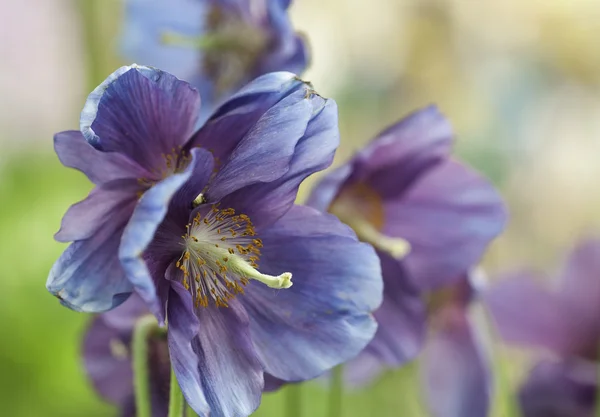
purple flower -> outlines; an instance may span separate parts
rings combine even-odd
[[[131,60],[162,68],[191,83],[201,92],[203,103],[201,121],[205,120],[216,105],[233,92],[258,76],[274,71],[288,71],[301,74],[307,64],[307,49],[304,41],[293,29],[287,15],[290,0],[172,0],[168,2],[160,0],[127,0],[126,5],[125,25],[122,41],[123,53]]]
[[[519,390],[519,401],[523,417],[590,417],[594,415],[597,387],[597,366],[589,362],[575,361],[556,361],[542,360],[532,369],[527,380]]]
[[[368,344],[377,328],[371,312],[380,305],[382,293],[381,268],[372,246],[358,242],[355,233],[333,216],[307,207],[294,205],[298,187],[307,176],[330,165],[338,144],[337,109],[333,101],[323,99],[291,73],[271,73],[254,81],[224,103],[198,132],[188,134],[197,114],[189,103],[198,103],[198,95],[187,84],[157,70],[136,67],[111,76],[102,89],[94,93],[95,106],[86,104],[82,118],[83,134],[68,134],[72,145],[56,147],[63,161],[82,170],[93,180],[97,172],[114,174],[121,166],[145,166],[144,176],[126,181],[101,178],[97,185],[124,196],[122,201],[110,194],[102,199],[107,205],[77,210],[77,216],[68,213],[62,226],[75,241],[54,267],[47,286],[72,307],[89,310],[113,307],[135,289],[161,323],[168,319],[168,344],[172,365],[187,402],[199,415],[245,416],[254,411],[260,402],[265,372],[284,381],[309,380],[357,354]],[[75,146],[92,151],[91,155],[70,151]],[[102,242],[82,252],[79,248],[97,240]],[[120,162],[106,165],[107,157],[118,157]],[[93,231],[81,231],[93,220]],[[120,211],[100,210],[107,206]],[[145,172],[157,172],[155,178]]]
[[[471,297],[459,297],[457,302],[455,293],[470,287],[467,275],[478,262],[489,243],[503,228],[506,216],[500,196],[488,182],[474,172],[451,158],[452,134],[449,124],[435,107],[429,107],[411,115],[384,131],[350,161],[327,176],[318,184],[309,199],[309,205],[334,214],[354,229],[360,240],[372,244],[380,257],[385,287],[383,305],[374,313],[379,325],[376,336],[362,354],[346,366],[348,380],[362,384],[386,368],[399,366],[416,357],[423,347],[428,320],[435,330],[425,353],[426,390],[435,416],[482,416],[486,411],[489,399],[489,381],[487,367],[467,315],[467,302]]]
[[[141,317],[149,313],[143,301],[137,296],[133,294],[125,303],[110,311],[97,316],[92,321],[85,335],[83,346],[84,364],[88,375],[95,388],[103,398],[120,407],[122,417],[135,417],[135,401],[133,387],[132,356],[132,335],[136,321]],[[162,333],[150,336],[148,342],[151,408],[153,417],[164,417],[168,414],[170,374],[170,364],[167,340]]]
[[[485,302],[501,335],[506,341],[544,348],[566,358],[577,357],[596,360],[598,353],[598,343],[600,339],[600,281],[598,277],[600,273],[600,240],[588,240],[580,243],[568,257],[557,281],[557,288],[553,290],[545,289],[536,283],[537,274],[524,271],[511,273],[485,294]]]

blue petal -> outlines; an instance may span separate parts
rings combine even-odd
[[[165,217],[172,198],[193,174],[195,184],[202,183],[200,189],[207,183],[213,169],[213,159],[211,153],[205,150],[196,148],[192,150],[192,160],[185,171],[169,176],[149,189],[141,198],[124,232],[119,250],[119,257],[130,281],[160,322],[164,322],[164,308],[157,296],[156,284],[142,255],[150,243],[159,225]]]
[[[263,273],[277,275],[287,271],[292,273],[293,287],[283,290],[274,290],[254,281],[249,285],[245,295],[239,299],[245,306],[250,316],[252,336],[259,356],[265,366],[265,371],[280,379],[294,381],[314,378],[329,369],[357,355],[374,336],[376,324],[370,313],[380,305],[382,296],[382,282],[379,261],[373,249],[368,245],[359,243],[351,231],[333,216],[320,213],[308,207],[295,206],[273,226],[261,233],[264,246],[261,250],[260,269]]]
[[[191,294],[175,282],[169,298],[168,310],[169,328],[168,336],[173,368],[183,393],[189,405],[200,415],[206,415],[210,412],[211,417],[234,417],[250,415],[259,405],[264,383],[262,366],[255,354],[248,326],[248,316],[237,300],[231,300],[228,308],[201,308],[194,313]]]
[[[306,204],[316,209],[324,212],[327,211],[330,205],[337,196],[341,189],[352,173],[352,164],[345,164],[328,173],[326,176],[313,187],[312,191],[307,200]]]
[[[384,198],[391,198],[400,196],[420,175],[447,157],[451,150],[453,139],[453,133],[450,124],[435,106],[430,106],[411,114],[381,133],[353,159],[353,180],[364,182],[374,189]]]
[[[224,165],[218,172],[207,193],[211,201],[217,201],[229,194],[246,186],[261,182],[270,182],[282,177],[289,170],[297,143],[301,140],[305,133],[312,114],[312,105],[301,88],[282,100],[265,113],[245,136],[233,151]]]
[[[201,51],[197,48],[168,45],[163,40],[163,36],[167,33],[176,34],[194,38],[202,34],[206,10],[205,2],[194,0],[171,0],[167,2],[160,0],[126,0],[125,5],[124,28],[121,37],[121,49],[123,54],[128,60],[159,68],[171,73],[184,80],[193,81],[201,68]]]
[[[491,400],[492,382],[488,359],[464,310],[451,308],[453,309],[437,313],[447,315],[439,319],[443,322],[438,325],[426,345],[421,368],[423,375],[424,392],[433,417],[480,417],[488,415]]]
[[[99,229],[107,227],[109,223],[114,222],[119,213],[131,213],[135,206],[136,198],[136,191],[139,187],[137,181],[128,180],[115,180],[96,187],[91,191],[87,198],[71,206],[63,217],[60,230],[55,234],[55,239],[62,242],[90,239]]]
[[[490,183],[478,174],[459,163],[452,160],[448,160],[431,169],[403,195],[396,199],[384,201],[385,219],[383,230],[384,235],[405,238],[411,245],[411,251],[404,260],[417,285],[423,290],[434,289],[454,282],[479,261],[491,241],[498,236],[505,226],[507,215],[501,196]]]
[[[103,151],[123,153],[151,172],[160,172],[165,166],[164,155],[172,154],[187,143],[193,133],[198,114],[200,103],[199,93],[188,84],[161,70],[134,65],[120,68],[91,93],[87,100],[81,115],[80,128],[87,140],[95,147]]]
[[[378,324],[377,333],[365,351],[378,358],[384,365],[397,367],[415,358],[421,350],[425,338],[427,311],[420,292],[405,269],[397,260],[384,253],[378,252],[382,268],[384,283],[384,298],[381,306],[374,314]]]
[[[305,88],[305,84],[292,73],[284,72],[277,72],[261,76],[248,84],[233,95],[217,109],[210,119],[196,134],[192,140],[192,146],[200,146],[210,150],[217,159],[225,160],[236,147],[248,132],[265,113],[278,102],[299,89]]]
[[[81,132],[77,131],[65,131],[59,133],[54,136],[54,148],[62,164],[68,167],[74,168],[82,172],[95,184],[100,184],[116,180],[130,178],[145,178],[149,177],[148,172],[132,160],[125,155],[113,152],[100,152],[88,143]]]
[[[115,216],[114,222],[101,229],[89,239],[74,242],[70,245],[56,262],[50,271],[46,286],[50,292],[60,299],[62,303],[73,310],[85,312],[101,312],[109,310],[122,303],[129,295],[133,289],[119,261],[117,253],[122,231],[126,221],[126,216]]]
[[[337,105],[331,100],[325,100],[315,95],[311,101],[315,109],[315,114],[309,123],[303,138],[297,144],[288,171],[280,178],[275,181],[264,183],[258,183],[241,189],[231,194],[223,200],[223,207],[233,207],[250,217],[255,227],[261,228],[273,223],[288,211],[296,199],[300,184],[310,175],[327,167],[331,164],[336,149],[339,143],[339,137],[337,113]]]

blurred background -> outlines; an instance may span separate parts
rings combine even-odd
[[[335,162],[339,164],[381,130],[412,110],[436,102],[453,123],[457,136],[457,155],[485,174],[500,188],[512,212],[508,231],[497,240],[483,262],[492,280],[501,271],[525,264],[553,272],[574,240],[600,231],[600,191],[600,49],[597,45],[600,2],[589,0],[485,0],[295,0],[291,12],[295,27],[306,34],[312,46],[313,62],[305,76],[322,95],[333,98],[339,103],[343,144]],[[78,127],[79,113],[89,90],[124,62],[117,52],[122,4],[117,0],[0,0],[0,204],[0,262],[3,266],[0,278],[0,396],[4,416],[22,417],[116,416],[118,410],[98,399],[85,377],[79,357],[80,339],[90,317],[67,310],[44,289],[48,270],[64,248],[52,238],[68,205],[85,197],[91,186],[80,173],[62,167],[52,150],[53,133]],[[406,375],[415,375],[414,365],[385,376],[364,391],[346,394],[345,416],[366,416],[374,405],[404,417],[425,416],[417,387]],[[493,416],[509,416],[509,395],[528,368],[527,354],[495,344],[494,351],[499,374]],[[306,387],[306,415],[320,415],[327,392],[316,382]],[[278,416],[283,412],[282,394],[267,395],[256,416]],[[88,44],[95,41],[98,54],[89,55]]]

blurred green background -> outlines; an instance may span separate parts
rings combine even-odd
[[[551,271],[559,265],[562,254],[576,238],[596,233],[600,228],[598,180],[600,174],[600,50],[596,42],[600,3],[590,0],[553,0],[525,2],[521,0],[331,0],[296,0],[291,12],[297,28],[306,33],[312,45],[313,63],[306,76],[324,96],[335,98],[339,105],[343,143],[335,163],[341,162],[383,128],[417,107],[434,102],[451,118],[457,133],[457,154],[492,179],[503,193],[511,210],[511,222],[505,234],[494,244],[484,262],[492,281],[499,271],[526,264]],[[122,4],[117,0],[0,0],[0,142],[2,149],[0,156],[0,262],[3,268],[0,279],[0,393],[1,415],[16,417],[116,416],[118,411],[96,397],[84,375],[79,354],[81,336],[90,317],[67,310],[45,291],[45,279],[53,262],[65,247],[52,239],[68,206],[84,197],[91,187],[83,175],[62,167],[51,149],[53,132],[77,128],[79,113],[89,89],[123,62],[116,52]],[[425,416],[416,381],[416,365],[388,374],[364,391],[346,393],[344,416]],[[511,416],[510,394],[528,368],[527,353],[493,343],[498,382],[493,416]],[[314,382],[305,387],[305,416],[323,415],[327,386]],[[266,396],[256,416],[280,416],[284,409],[285,391]],[[98,53],[89,54],[90,41]]]

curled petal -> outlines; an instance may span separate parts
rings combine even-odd
[[[235,299],[230,301],[229,308],[201,308],[194,313],[191,296],[180,284],[174,283],[169,298],[168,310],[169,324],[169,346],[174,371],[188,404],[200,415],[206,415],[228,417],[249,416],[259,405],[264,383],[262,366],[255,354],[248,326],[248,318],[242,306]]]
[[[241,189],[225,198],[224,205],[238,208],[252,219],[254,225],[259,229],[273,223],[288,211],[292,206],[296,198],[300,184],[310,175],[329,166],[339,143],[337,108],[335,102],[315,96],[311,101],[315,108],[314,116],[310,121],[303,138],[297,144],[287,172],[280,178],[272,182],[258,183]]]
[[[81,130],[88,142],[98,149],[107,152],[117,152],[125,155],[152,172],[160,171],[165,164],[163,156],[172,154],[185,145],[192,135],[199,112],[200,100],[198,92],[187,83],[178,79],[172,75],[154,68],[133,65],[128,67],[123,67],[112,74],[90,94],[82,112],[80,124]]]
[[[453,138],[452,128],[447,120],[434,105],[413,113],[387,129],[378,136],[355,157],[353,179],[366,183],[377,191],[384,199],[398,197],[418,178],[425,172],[447,157],[451,149]]]
[[[147,171],[125,155],[114,152],[101,152],[88,143],[80,131],[65,131],[59,133],[54,136],[54,148],[62,164],[68,167],[74,168],[82,172],[95,184],[100,184],[116,180],[131,178],[142,178],[150,176]]]
[[[219,107],[201,129],[196,133],[191,141],[191,146],[200,146],[210,150],[217,159],[225,160],[242,140],[248,132],[267,111],[284,98],[300,89],[306,89],[305,85],[295,74],[287,72],[276,72],[264,75],[252,81],[233,95]]]
[[[125,301],[132,291],[133,287],[127,278],[117,256],[117,251],[126,219],[116,217],[113,223],[99,231],[88,239],[74,242],[65,251],[52,267],[46,285],[47,289],[58,298],[65,305],[73,310],[85,312],[101,312],[109,310]]]
[[[100,228],[109,227],[108,223],[113,222],[116,216],[120,213],[128,212],[131,213],[135,207],[136,197],[135,191],[138,187],[137,182],[130,180],[115,180],[97,187],[92,190],[86,199],[71,206],[63,217],[60,230],[55,234],[55,239],[61,242],[66,242],[91,238]]]
[[[244,137],[217,174],[208,192],[209,198],[213,201],[217,201],[231,193],[242,188],[256,183],[273,181],[281,177],[289,171],[297,144],[303,138],[312,114],[311,102],[305,96],[305,91],[300,89],[285,98],[267,111]]]
[[[279,274],[285,271],[292,272],[293,287],[283,290],[274,290],[252,282],[241,299],[249,313],[251,321],[250,327],[258,355],[265,366],[265,371],[280,379],[296,381],[314,378],[332,367],[357,355],[371,339],[377,327],[370,313],[380,305],[382,291],[381,272],[377,256],[369,245],[359,243],[348,228],[331,215],[323,214],[307,207],[295,206],[275,224],[261,234],[264,245],[261,251],[260,271],[269,274]]]
[[[140,199],[127,226],[124,231],[119,251],[119,257],[129,280],[148,305],[150,310],[162,324],[164,320],[164,306],[157,295],[157,283],[152,279],[152,275],[143,257],[145,251],[152,240],[158,227],[164,219],[173,196],[182,188],[192,175],[197,189],[201,190],[207,182],[212,172],[213,160],[211,154],[206,150],[195,148],[192,152],[192,160],[185,171],[169,176],[149,189]]]

